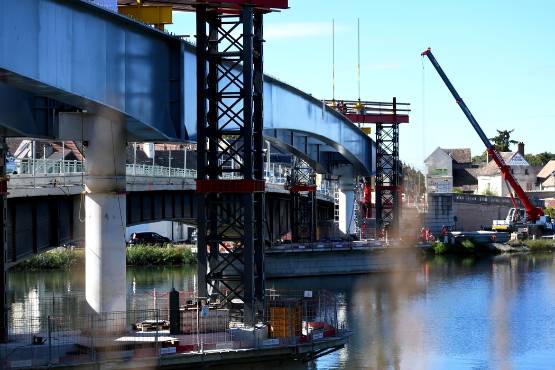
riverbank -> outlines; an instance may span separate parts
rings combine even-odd
[[[164,246],[133,245],[126,248],[126,260],[128,266],[174,266],[191,265],[196,263],[196,258],[192,252],[190,246],[168,244]],[[85,250],[81,248],[64,248],[60,247],[50,251],[33,256],[17,265],[12,269],[29,271],[69,269],[84,266],[85,262]]]
[[[440,242],[436,242],[431,245],[430,250],[433,254],[439,255],[446,254],[458,254],[462,255],[483,254],[517,253],[528,252],[550,252],[555,251],[555,239],[527,239],[525,240],[513,240],[506,243],[490,243],[484,244],[476,243],[470,240],[463,240],[462,242],[453,244],[448,244]]]

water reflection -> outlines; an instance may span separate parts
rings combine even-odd
[[[338,317],[346,322],[353,334],[347,347],[307,365],[309,369],[549,369],[555,361],[555,268],[552,254],[457,259],[440,256],[423,259],[418,266],[408,266],[397,273],[341,277],[309,278],[269,281],[268,287],[295,289],[328,289],[333,291],[339,302]],[[40,316],[53,309],[69,313],[74,311],[84,299],[84,275],[82,271],[73,272],[11,273],[9,286],[14,319],[23,320],[30,312]],[[128,287],[128,304],[130,308],[156,305],[153,291],[168,292],[173,286],[179,290],[192,291],[195,287],[194,269],[180,268],[130,268],[127,273]],[[56,296],[63,296],[64,300],[56,301]]]

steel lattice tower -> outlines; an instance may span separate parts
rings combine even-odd
[[[399,229],[400,210],[401,206],[399,201],[400,183],[399,137],[399,124],[396,120],[397,112],[396,100],[394,97],[393,102],[393,118],[392,123],[377,123],[376,126],[376,225],[378,230],[387,230],[390,235],[397,236]]]
[[[313,242],[316,238],[317,208],[316,187],[315,174],[313,169],[304,161],[295,157],[293,161],[292,169],[285,186],[290,192],[290,208],[291,230],[291,238],[293,242]]]
[[[197,8],[197,101],[198,158],[197,175],[198,208],[198,263],[199,295],[218,297],[222,306],[230,306],[231,300],[238,299],[244,303],[243,318],[246,323],[254,324],[257,312],[262,312],[264,305],[264,237],[263,233],[264,215],[263,139],[262,135],[263,121],[263,11],[244,4],[235,11],[227,12],[223,9],[200,4]]]

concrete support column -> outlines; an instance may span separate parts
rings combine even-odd
[[[339,195],[339,227],[340,231],[346,234],[351,234],[355,233],[354,205],[354,187],[350,188],[340,188]]]
[[[352,166],[348,165],[338,165],[333,168],[333,174],[338,176],[339,194],[339,220],[338,227],[341,232],[347,234],[354,234],[356,229],[354,215],[354,196],[355,182],[356,180]]]
[[[86,299],[92,309],[98,313],[121,311],[126,311],[126,252],[125,248],[126,206],[125,188],[126,184],[125,174],[126,166],[126,139],[124,123],[98,116],[84,116],[84,124],[87,128],[87,139],[88,143],[85,149],[87,175],[85,179],[85,211],[86,215],[85,228],[86,278]]]

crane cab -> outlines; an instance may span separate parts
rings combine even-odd
[[[512,231],[516,230],[519,226],[521,227],[525,226],[526,222],[526,214],[525,209],[521,208],[510,208],[506,218],[503,220],[493,220],[492,230],[499,231]]]
[[[508,213],[506,218],[503,220],[493,220],[492,230],[499,231],[517,231],[521,228],[531,229],[527,230],[528,234],[540,235],[545,234],[552,234],[555,229],[555,225],[551,217],[545,215],[541,216],[534,222],[528,222],[525,209],[521,208],[511,208]]]

